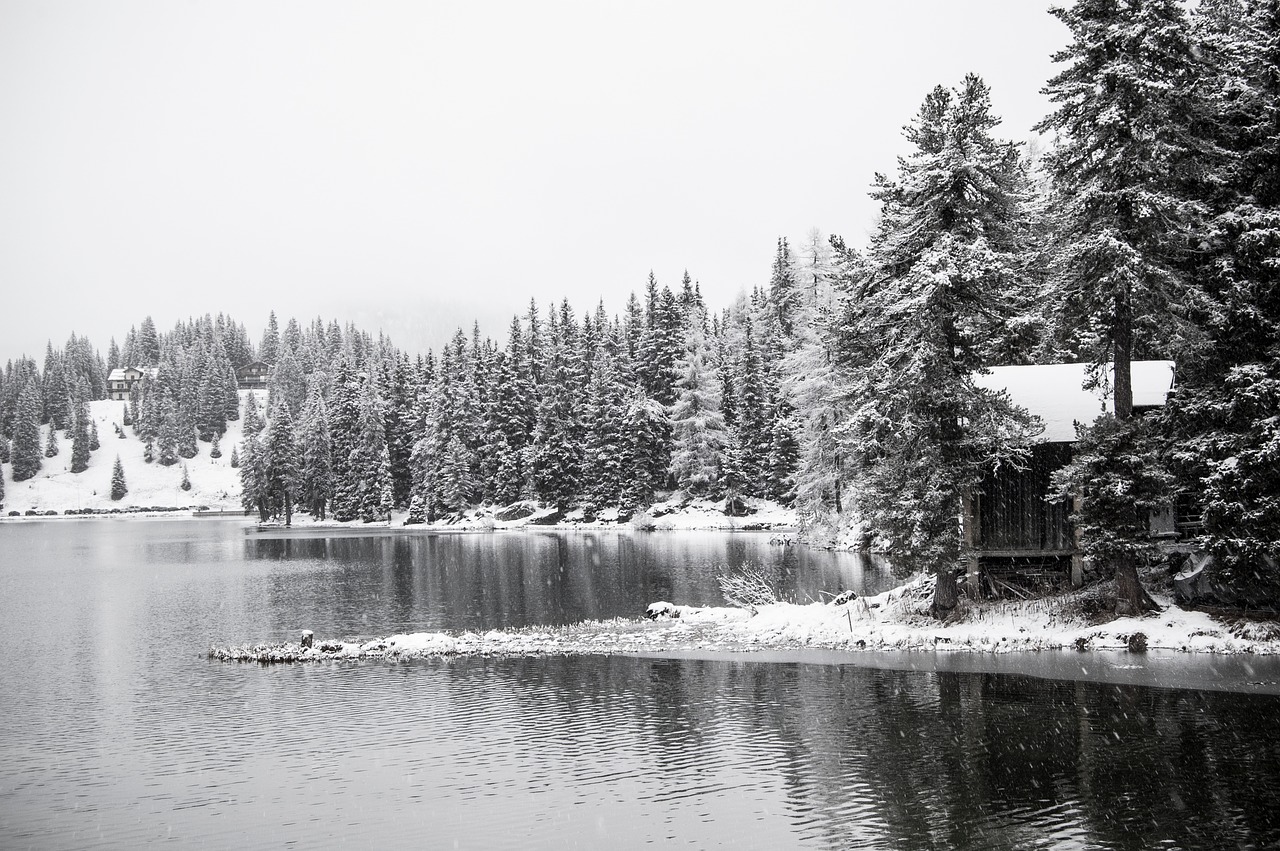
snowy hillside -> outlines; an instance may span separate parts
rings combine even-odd
[[[90,402],[90,411],[99,434],[100,448],[91,454],[88,469],[78,474],[70,473],[71,439],[59,432],[60,453],[55,457],[42,459],[42,467],[33,479],[13,483],[11,465],[4,465],[5,488],[3,513],[52,510],[60,514],[68,510],[155,507],[185,507],[206,506],[212,509],[238,509],[241,488],[238,471],[230,466],[232,448],[242,440],[242,421],[231,422],[220,442],[222,458],[209,457],[211,444],[198,442],[198,455],[168,467],[143,461],[144,443],[137,438],[131,427],[123,427],[125,439],[117,437],[115,426],[122,425],[125,402],[104,400]],[[110,497],[113,466],[118,454],[121,460],[129,493],[122,499],[114,502]],[[192,486],[189,491],[181,490],[184,463]],[[41,426],[41,444],[46,445],[50,425]]]

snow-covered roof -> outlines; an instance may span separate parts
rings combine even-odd
[[[974,375],[976,386],[994,390],[1005,389],[1013,401],[1044,420],[1045,430],[1040,439],[1045,442],[1073,442],[1076,438],[1074,422],[1089,423],[1101,413],[1112,411],[1112,369],[1109,365],[1105,371],[1105,380],[1092,390],[1085,389],[1089,363],[992,367],[988,374]],[[1134,361],[1131,366],[1134,407],[1163,406],[1174,382],[1174,362],[1166,360],[1154,361]]]
[[[129,380],[126,374],[129,370],[143,375],[149,374],[154,379],[158,374],[158,368],[154,367],[147,368],[139,367],[131,367],[127,368],[117,368],[112,370],[108,377],[107,381],[124,381]]]

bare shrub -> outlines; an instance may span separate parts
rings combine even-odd
[[[722,595],[729,604],[756,613],[759,607],[776,604],[783,601],[783,595],[779,592],[776,580],[759,567],[751,563],[745,563],[737,569],[725,568],[717,577]]]

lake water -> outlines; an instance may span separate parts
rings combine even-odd
[[[874,592],[893,579],[863,558],[768,545],[766,536],[698,533],[457,535],[315,533],[290,538],[250,535],[235,521],[83,521],[0,523],[0,639],[7,651],[0,674],[0,848],[132,848],[151,843],[208,848],[631,848],[645,845],[742,848],[1280,848],[1280,696],[1049,679],[1005,672],[898,670],[799,654],[787,663],[740,658],[573,657],[265,666],[216,663],[203,656],[210,644],[294,639],[303,627],[322,637],[382,636],[401,631],[492,628],[635,615],[651,600],[717,604],[716,569],[749,560],[766,567],[801,600],[849,588]]]

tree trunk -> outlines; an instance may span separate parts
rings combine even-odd
[[[1115,613],[1122,616],[1129,615],[1137,615],[1159,610],[1159,607],[1144,589],[1138,577],[1136,565],[1130,559],[1115,566],[1116,605]]]
[[[931,608],[932,615],[940,619],[947,618],[958,604],[959,590],[954,571],[950,566],[935,569],[936,582],[934,596]]]
[[[1132,416],[1133,400],[1131,366],[1133,338],[1131,307],[1126,294],[1117,296],[1115,324],[1113,331],[1113,405],[1115,418],[1124,422]]]

